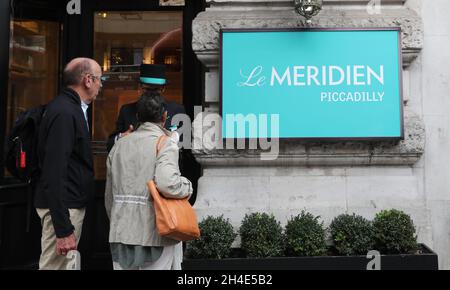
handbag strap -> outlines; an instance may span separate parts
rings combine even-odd
[[[156,145],[156,156],[158,156],[160,151],[161,151],[162,148],[165,144],[165,140],[166,142],[167,136],[165,135],[161,135],[158,139]]]
[[[164,145],[165,145],[165,140],[166,142],[167,136],[165,135],[161,135],[158,139],[156,145],[156,158],[159,154],[159,153]],[[155,170],[154,174],[156,174],[156,163],[155,166]],[[153,176],[153,180],[155,180],[155,176]]]

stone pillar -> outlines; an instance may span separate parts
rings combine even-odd
[[[210,112],[217,113],[219,109],[219,33],[221,28],[298,28],[307,27],[306,20],[294,12],[294,1],[274,0],[210,0],[208,9],[197,16],[193,23],[193,49],[206,68],[205,79],[204,113],[197,116],[194,125],[194,154],[203,167],[203,175],[199,181],[197,200],[195,206],[201,219],[206,216],[224,214],[237,228],[246,213],[260,211],[273,213],[283,224],[292,215],[297,215],[303,208],[319,215],[327,222],[339,214],[355,212],[373,218],[373,213],[388,207],[403,208],[406,199],[425,229],[427,218],[419,213],[425,206],[417,185],[417,177],[412,172],[424,151],[424,125],[421,117],[408,108],[408,95],[405,96],[405,140],[398,142],[338,142],[334,143],[281,142],[279,157],[274,160],[261,160],[259,150],[214,150],[213,131],[205,120]],[[345,1],[325,0],[322,12],[312,19],[311,27],[335,28],[402,27],[403,67],[407,68],[419,54],[423,45],[423,32],[421,19],[414,11],[407,8],[401,0],[383,0],[381,14],[370,14],[367,9],[367,1],[355,0]],[[392,184],[377,180],[374,176],[385,178]],[[357,194],[358,188],[367,193],[366,197]],[[390,195],[401,191],[389,201]]]

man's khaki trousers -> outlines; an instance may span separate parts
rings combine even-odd
[[[39,270],[66,270],[67,265],[70,261],[65,256],[57,255],[56,250],[56,236],[53,225],[49,209],[37,209],[37,213],[41,219],[42,230],[41,247],[41,254],[39,264]],[[75,229],[74,233],[77,239],[77,246],[81,236],[82,226],[85,214],[85,209],[69,209],[70,217],[71,222]]]

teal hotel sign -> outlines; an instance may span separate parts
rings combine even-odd
[[[401,56],[401,32],[399,28],[382,28],[378,29],[314,29],[292,30],[221,30],[220,96],[220,108],[222,119],[222,136],[226,139],[280,138],[285,139],[342,140],[366,140],[403,139],[402,61]],[[256,125],[251,125],[252,121],[256,121]]]

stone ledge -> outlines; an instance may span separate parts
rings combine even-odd
[[[260,160],[259,155],[222,155],[215,154],[211,155],[203,155],[195,154],[196,160],[203,166],[208,167],[245,166],[257,167],[274,166],[280,166],[284,167],[291,166],[383,166],[390,165],[412,166],[417,162],[421,155],[419,154],[386,154],[380,155],[367,153],[365,154],[315,154],[293,155],[281,155],[274,161]]]
[[[223,166],[313,166],[334,166],[395,165],[412,166],[418,161],[424,152],[425,144],[425,130],[423,121],[417,116],[409,112],[405,117],[405,140],[399,141],[358,142],[354,141],[350,142],[317,142],[295,141],[280,141],[279,156],[273,160],[261,160],[261,154],[265,151],[257,150],[209,150],[205,149],[192,151],[199,163],[206,167]],[[209,130],[203,129],[203,133]]]

